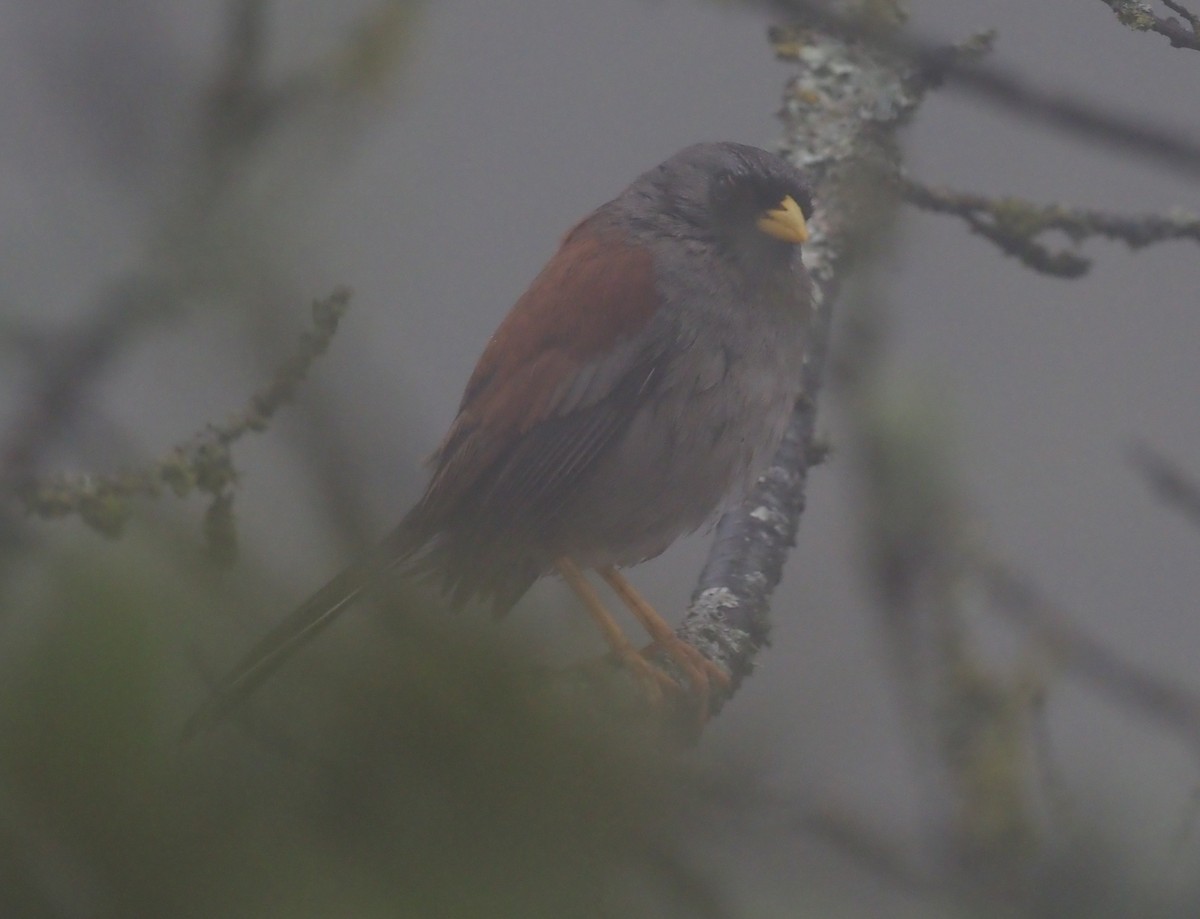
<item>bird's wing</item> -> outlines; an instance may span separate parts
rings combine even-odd
[[[432,461],[434,470],[430,485],[415,514],[431,526],[466,514],[492,521],[515,520],[551,510],[633,417],[633,405],[658,381],[656,368],[665,345],[647,333],[660,309],[651,254],[646,248],[629,245],[615,228],[596,229],[585,222],[573,231],[494,334],[469,381],[456,419]]]

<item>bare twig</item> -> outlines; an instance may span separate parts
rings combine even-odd
[[[981,561],[978,574],[998,608],[1006,617],[1045,641],[1056,658],[1069,671],[1088,681],[1098,692],[1161,723],[1179,734],[1200,753],[1200,694],[1127,661],[1082,629],[1067,614],[1040,595],[1034,586],[1000,563]]]
[[[1037,817],[1029,802],[1035,776],[1031,722],[1039,681],[1036,669],[1026,664],[1006,669],[992,664],[974,633],[980,594],[970,565],[971,523],[948,460],[952,451],[935,394],[904,386],[886,371],[886,315],[873,298],[853,302],[840,355],[836,393],[849,421],[848,453],[855,462],[863,523],[863,560],[878,599],[876,608],[897,684],[896,699],[906,718],[906,730],[924,790],[929,854],[947,872],[983,880],[1005,879],[1020,873],[1038,851]]]
[[[172,297],[165,286],[143,278],[134,277],[113,287],[101,299],[89,317],[54,347],[43,348],[39,378],[33,387],[33,393],[3,439],[0,449],[0,495],[23,488],[34,472],[41,456],[72,423],[93,381],[103,374],[121,349],[131,344],[135,333],[167,313]]]
[[[233,536],[228,526],[231,510],[228,490],[236,478],[228,448],[248,433],[264,431],[276,412],[291,400],[315,360],[326,351],[348,302],[349,291],[340,289],[312,304],[314,329],[303,334],[296,352],[277,370],[269,383],[252,396],[246,407],[223,422],[210,424],[186,442],[174,448],[163,458],[136,469],[110,475],[66,475],[26,483],[16,492],[28,512],[48,520],[76,514],[105,535],[118,535],[129,513],[127,499],[135,497],[158,497],[166,488],[181,498],[197,490],[214,498],[205,525],[212,545],[220,551]]]
[[[1131,445],[1128,452],[1129,461],[1144,478],[1156,496],[1169,506],[1180,512],[1196,526],[1200,528],[1200,481],[1187,473],[1178,465],[1145,443],[1138,441]]]
[[[259,130],[269,107],[267,92],[262,83],[265,53],[265,29],[266,7],[264,0],[232,0],[227,5],[226,39],[223,64],[217,72],[210,87],[203,138],[205,150],[215,164],[224,162],[229,150],[247,144]]]
[[[379,4],[361,18],[352,34],[327,57],[271,86],[264,81],[266,0],[228,0],[227,11],[225,59],[210,88],[203,142],[216,179],[225,179],[224,171],[236,164],[245,151],[277,123],[336,95],[372,89],[391,77],[401,59],[417,5],[391,0]]]
[[[1050,248],[1039,240],[1046,233],[1057,231],[1067,236],[1074,245],[1094,236],[1119,241],[1136,250],[1158,242],[1186,240],[1200,243],[1200,217],[1184,213],[1125,215],[1085,209],[1074,209],[1055,204],[1041,204],[1013,197],[995,198],[931,186],[905,179],[901,191],[907,201],[925,210],[959,217],[975,232],[986,238],[1033,270],[1061,277],[1078,277],[1090,269],[1091,261],[1071,250]]]

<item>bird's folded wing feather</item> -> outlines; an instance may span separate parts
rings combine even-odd
[[[587,220],[568,235],[563,244],[493,335],[467,386],[457,418],[432,460],[435,473],[416,513],[436,522],[466,511],[497,519],[539,512],[569,490],[633,417],[636,402],[656,380],[656,367],[662,356],[663,342],[646,333],[659,310],[652,256],[648,249],[629,245],[615,228],[597,229]]]

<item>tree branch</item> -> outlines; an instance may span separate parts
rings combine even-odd
[[[1200,695],[1185,687],[1123,659],[1074,623],[1070,617],[1041,596],[1032,585],[999,563],[980,561],[979,575],[1000,612],[1007,618],[1046,642],[1058,661],[1094,686],[1098,692],[1163,724],[1182,736],[1196,751],[1200,753]]]
[[[995,198],[926,185],[912,180],[904,180],[900,191],[908,202],[921,209],[959,217],[974,232],[991,241],[1004,252],[1019,259],[1027,267],[1042,273],[1067,278],[1079,277],[1090,268],[1092,261],[1069,249],[1053,250],[1038,239],[1050,231],[1063,232],[1075,245],[1094,236],[1122,242],[1134,250],[1162,241],[1189,240],[1200,244],[1200,217],[1182,212],[1159,215],[1124,215],[1092,210],[1068,208],[1058,204],[1041,204],[1018,198]]]
[[[1200,528],[1200,482],[1162,454],[1145,443],[1135,442],[1129,449],[1129,461],[1144,478],[1156,496],[1166,504],[1183,514],[1194,525]]]
[[[743,504],[723,516],[679,634],[733,674],[733,691],[753,668],[756,655],[767,642],[770,627],[768,603],[781,575],[784,558],[793,543],[804,504],[808,469],[824,454],[815,437],[817,401],[827,360],[832,310],[839,275],[851,255],[862,252],[869,241],[871,229],[882,224],[890,177],[898,170],[894,131],[913,114],[928,85],[910,65],[861,42],[798,28],[773,32],[776,48],[800,62],[783,102],[787,153],[813,180],[817,210],[810,225],[814,234],[804,250],[805,263],[814,282],[814,330],[805,359],[804,396],[798,404],[780,450]]]
[[[313,329],[302,334],[296,352],[275,371],[271,381],[252,396],[245,407],[221,423],[212,423],[160,459],[137,469],[109,475],[64,475],[26,483],[15,492],[27,512],[48,520],[76,514],[92,527],[111,537],[119,534],[129,514],[128,498],[160,496],[166,488],[181,498],[196,490],[213,496],[205,526],[211,548],[227,556],[232,539],[230,487],[236,478],[228,448],[248,433],[264,431],[277,411],[291,400],[315,360],[326,351],[348,304],[349,290],[342,288],[312,303]]]
[[[132,343],[134,334],[168,313],[174,298],[167,285],[135,276],[113,286],[100,299],[92,313],[70,334],[46,349],[31,396],[6,434],[0,452],[0,495],[26,488],[42,455],[73,422],[92,382],[105,371],[121,349]]]
[[[1200,51],[1200,17],[1174,0],[1162,0],[1162,4],[1186,19],[1187,26],[1173,17],[1163,17],[1155,14],[1149,6],[1139,0],[1100,0],[1111,9],[1122,24],[1134,30],[1154,32],[1167,38],[1173,47]]]
[[[1194,135],[1154,125],[1134,116],[1121,115],[1107,108],[1035,85],[1002,68],[978,63],[974,57],[962,55],[957,49],[909,33],[881,26],[877,21],[833,12],[831,5],[815,0],[773,0],[772,5],[803,18],[808,25],[844,36],[849,41],[868,42],[880,52],[903,58],[911,70],[922,73],[932,82],[944,81],[960,90],[1031,121],[1147,159],[1180,174],[1200,180],[1200,145]]]

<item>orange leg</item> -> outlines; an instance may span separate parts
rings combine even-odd
[[[703,717],[707,717],[707,708],[711,684],[715,683],[726,690],[731,686],[730,678],[723,668],[711,661],[692,645],[679,638],[671,627],[614,566],[606,566],[597,570],[659,647],[674,660],[687,676],[695,694],[700,697],[703,707]]]
[[[575,592],[613,650],[645,686],[654,702],[662,702],[664,685],[676,686],[670,677],[646,660],[621,629],[577,564],[566,556],[556,559],[554,565],[569,587]]]

